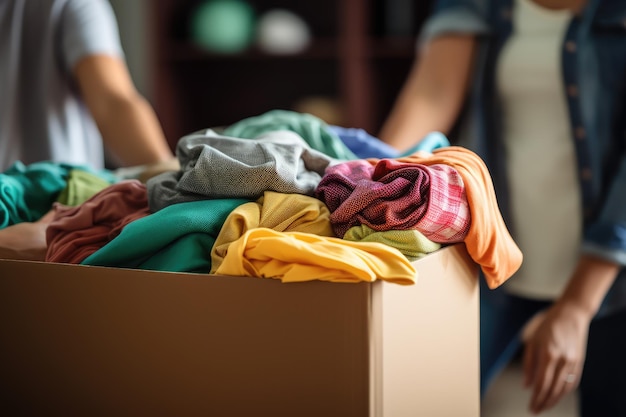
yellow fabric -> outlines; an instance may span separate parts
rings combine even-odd
[[[280,232],[266,228],[255,228],[247,231],[242,237],[231,244],[220,266],[217,270],[217,274],[281,279],[282,282],[296,282],[316,280],[336,282],[372,282],[379,279],[405,285],[414,284],[417,278],[417,272],[411,263],[396,249],[376,242],[353,242],[334,237],[318,236],[310,233],[292,232]]]
[[[473,152],[465,148],[456,146],[434,149],[432,154],[421,152],[402,158],[398,158],[399,161],[426,165],[447,164],[455,168],[463,178],[472,220],[469,232],[464,241],[469,254],[476,263],[480,265],[489,288],[493,289],[499,286],[507,280],[520,268],[523,258],[521,251],[511,236],[502,217],[497,201],[493,184],[489,171],[482,159]]]
[[[236,208],[227,218],[222,227],[211,252],[212,267],[211,272],[215,272],[221,264],[230,244],[238,239],[248,230],[260,227],[264,227],[283,232],[292,231],[316,234],[322,236],[334,236],[329,219],[330,214],[328,208],[321,200],[301,194],[288,194],[271,191],[266,191],[263,196],[256,201],[244,204]]]
[[[410,260],[413,261],[418,259],[441,248],[441,244],[432,241],[417,230],[397,230],[377,231],[364,224],[352,227],[344,234],[343,239],[358,242],[376,242],[388,245],[397,249]]]

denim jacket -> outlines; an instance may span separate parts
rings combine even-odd
[[[562,73],[569,113],[572,140],[576,150],[584,221],[582,251],[626,266],[626,0],[590,0],[584,10],[570,21],[561,49]],[[476,34],[479,41],[471,95],[468,100],[465,142],[460,143],[475,151],[484,159],[492,174],[500,206],[505,219],[509,218],[505,158],[501,134],[499,99],[494,84],[496,63],[499,53],[512,31],[513,0],[437,0],[431,16],[422,30],[422,41],[444,34],[455,33]],[[626,268],[622,268],[622,272],[605,299],[601,313],[626,306]]]

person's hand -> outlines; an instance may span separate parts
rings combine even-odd
[[[538,414],[552,407],[564,396],[577,388],[582,373],[586,350],[589,325],[592,318],[587,311],[571,303],[557,303],[545,312],[533,318],[526,327],[523,335],[525,344],[524,359],[524,386],[532,389],[529,407],[532,413]]]
[[[46,229],[54,216],[54,210],[52,210],[35,222],[24,222],[16,224],[0,230],[0,258],[37,261],[44,261],[47,249],[46,234]]]

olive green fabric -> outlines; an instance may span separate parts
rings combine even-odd
[[[76,206],[81,204],[105,188],[111,185],[111,182],[104,179],[96,174],[79,169],[74,169],[69,172],[69,174],[66,187],[62,190],[57,199],[59,203],[69,206]]]

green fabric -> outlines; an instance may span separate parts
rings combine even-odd
[[[62,190],[57,199],[59,203],[69,206],[76,206],[81,204],[111,184],[112,183],[93,173],[88,172],[81,169],[72,169],[69,174],[66,187]]]
[[[375,242],[382,243],[397,249],[410,260],[413,261],[420,258],[441,248],[441,244],[431,241],[420,232],[416,230],[397,230],[377,231],[366,225],[360,225],[349,228],[342,238],[346,240],[360,242]]]
[[[0,175],[0,229],[19,223],[36,221],[49,211],[59,194],[66,186],[69,173],[72,169],[79,168],[89,170],[89,168],[76,165],[48,162],[39,162],[27,165],[18,161]]]
[[[250,201],[246,199],[213,199],[174,204],[150,215],[134,221],[125,226],[120,234],[106,245],[85,259],[81,264],[88,265],[107,266],[177,272],[189,272],[208,273],[211,268],[211,250],[226,218],[235,208]]]
[[[228,136],[247,139],[255,139],[261,135],[272,131],[285,130],[295,132],[305,140],[310,147],[334,158],[345,160],[359,159],[328,126],[325,122],[314,115],[283,110],[273,110],[260,115],[244,119],[226,128],[222,134]]]

